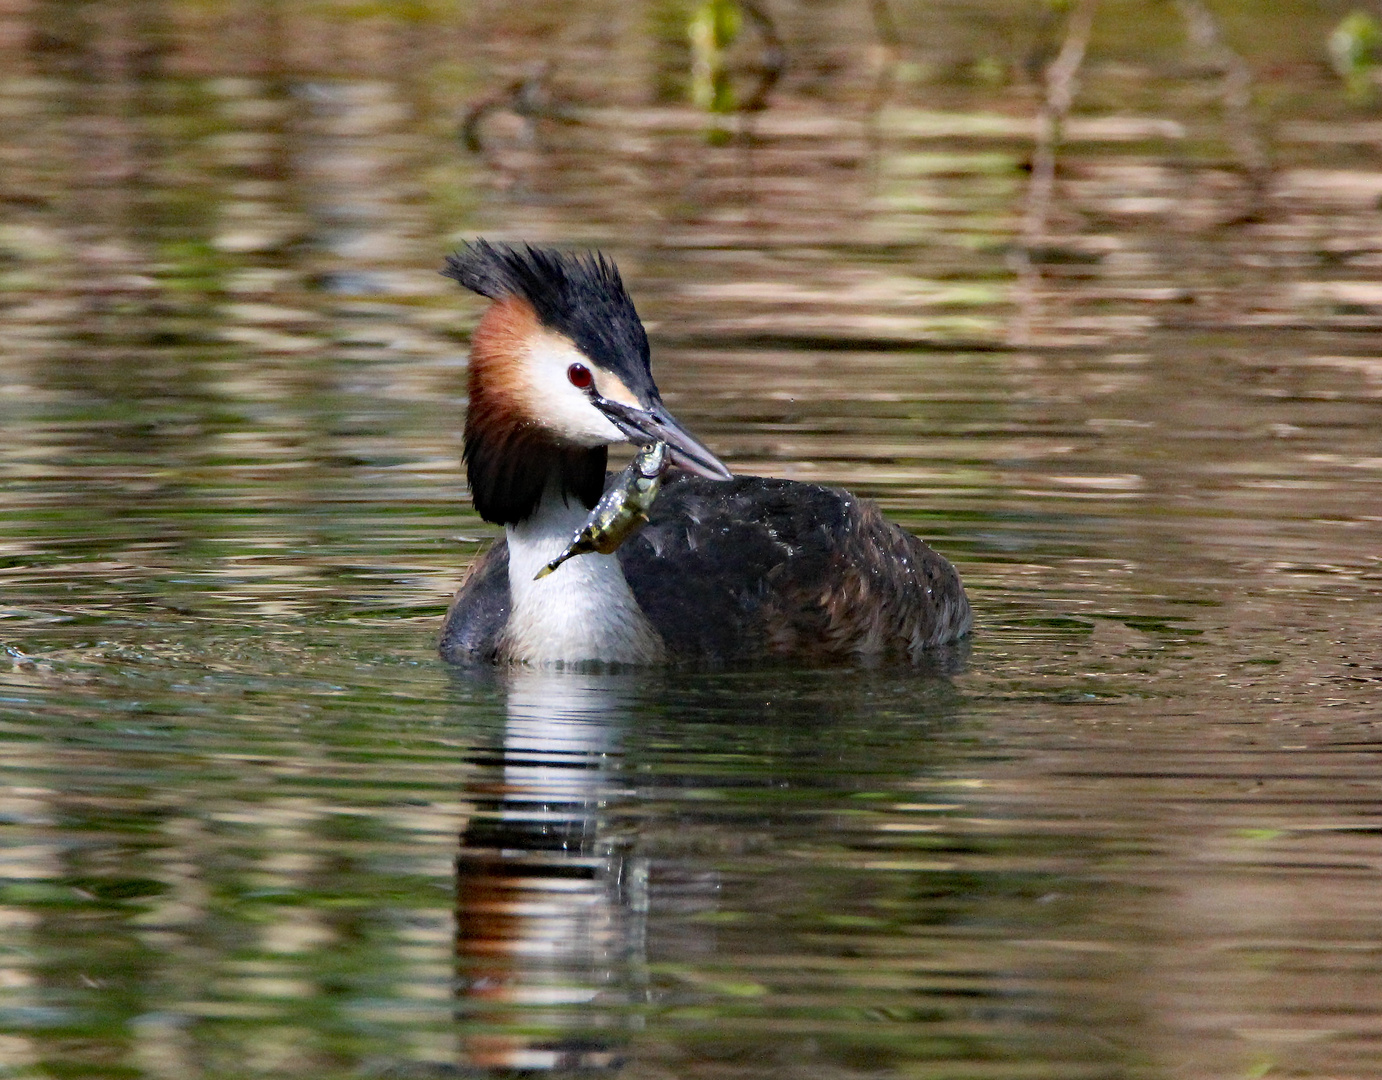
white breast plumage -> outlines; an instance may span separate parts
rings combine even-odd
[[[578,502],[567,503],[558,492],[548,490],[533,516],[520,524],[507,526],[509,561],[510,614],[502,636],[501,653],[508,660],[531,664],[596,662],[643,664],[659,662],[664,656],[663,642],[638,606],[615,555],[586,554],[568,560],[550,575],[534,581],[535,574],[565,549],[575,532],[584,525],[588,511]]]

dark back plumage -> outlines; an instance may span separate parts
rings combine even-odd
[[[884,519],[877,506],[838,489],[780,479],[746,476],[718,483],[682,474],[667,479],[646,527],[618,550],[619,560],[640,607],[664,639],[669,656],[738,661],[777,658],[826,661],[898,659],[916,661],[925,650],[956,640],[969,630],[973,617],[958,575],[950,563],[913,534]]]
[[[516,296],[530,304],[544,327],[567,336],[590,359],[615,373],[640,397],[657,394],[650,370],[650,351],[646,333],[615,264],[599,252],[579,254],[525,245],[505,245],[476,239],[448,257],[443,274],[469,289],[494,301]]]

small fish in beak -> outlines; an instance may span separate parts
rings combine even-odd
[[[642,447],[591,512],[585,524],[562,553],[539,570],[533,580],[539,580],[554,572],[562,563],[577,555],[591,553],[612,554],[645,524],[660,487],[661,477],[668,465],[671,454],[667,443],[659,441]]]

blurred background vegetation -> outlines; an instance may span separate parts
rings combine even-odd
[[[388,1],[4,0],[0,5],[0,285],[13,291],[132,260],[175,300],[245,289],[262,287],[289,266],[317,285],[383,287],[382,265],[405,273],[430,263],[447,240],[510,219],[503,206],[523,205],[534,236],[616,244],[627,223],[706,220],[727,202],[775,204],[756,173],[753,147],[815,136],[836,143],[801,179],[879,174],[891,133],[905,140],[927,130],[931,111],[973,116],[951,133],[992,138],[1005,116],[1016,165],[1043,183],[1042,141],[1060,143],[1060,124],[1022,130],[1025,118],[1137,116],[1162,121],[1121,136],[1133,152],[1172,133],[1178,159],[1224,164],[1248,177],[1241,213],[1253,214],[1271,169],[1309,162],[1326,148],[1334,161],[1365,160],[1373,144],[1350,137],[1279,138],[1282,123],[1364,121],[1377,113],[1379,11],[1356,0],[911,0],[657,0],[522,4],[453,0]],[[314,138],[329,112],[348,110],[377,165],[380,197],[418,217],[403,238],[347,263],[374,274],[354,278],[324,254],[319,225],[302,217],[314,192],[265,199],[271,185],[306,181]],[[1045,226],[1050,192],[1041,190],[1022,222],[992,224],[1033,244]],[[701,183],[719,160],[695,144],[738,151],[729,174]],[[584,183],[585,209],[553,220],[552,207]],[[841,207],[851,213],[879,194],[877,188],[840,190]],[[437,291],[411,278],[419,303]]]

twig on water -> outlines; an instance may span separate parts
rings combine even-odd
[[[551,62],[544,61],[535,65],[521,77],[509,83],[505,88],[478,101],[469,107],[459,129],[459,137],[468,151],[481,155],[487,151],[483,128],[484,121],[495,112],[510,111],[523,120],[527,137],[532,143],[537,141],[537,121],[550,120],[565,124],[572,124],[577,122],[567,109],[555,99],[551,92],[550,79],[552,68]]]
[[[1039,300],[1040,273],[1032,259],[1032,252],[1044,243],[1054,193],[1057,155],[1065,120],[1073,102],[1078,82],[1078,74],[1085,58],[1098,0],[1079,0],[1069,18],[1062,47],[1045,72],[1045,97],[1036,123],[1036,138],[1022,226],[1022,236],[1014,258],[1018,275],[1018,311],[1011,330],[1012,343],[1023,346],[1031,343]]]
[[[784,42],[770,13],[762,6],[749,0],[741,0],[741,8],[750,21],[755,24],[762,40],[762,53],[759,61],[752,71],[758,83],[747,96],[740,107],[742,111],[751,113],[765,110],[768,106],[770,94],[782,78],[788,63],[788,53]]]
[[[1259,215],[1266,195],[1271,172],[1270,158],[1251,111],[1251,71],[1242,56],[1225,42],[1216,17],[1202,0],[1176,0],[1192,44],[1208,53],[1222,74],[1220,93],[1223,105],[1225,138],[1246,174],[1249,187],[1249,204],[1238,220],[1249,220]]]
[[[896,82],[897,70],[901,56],[901,39],[888,0],[870,0],[869,6],[879,45],[880,55],[879,73],[870,95],[868,108],[869,118],[867,129],[867,155],[870,166],[871,186],[876,190],[882,151],[882,114],[892,96]]]
[[[1045,73],[1046,97],[1038,118],[1037,141],[1033,156],[1031,178],[1023,230],[1028,247],[1040,240],[1044,235],[1054,190],[1057,153],[1065,122],[1074,98],[1079,70],[1083,63],[1091,31],[1097,0],[1081,0],[1071,15],[1062,49]]]

